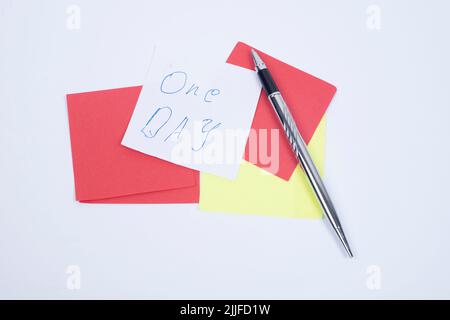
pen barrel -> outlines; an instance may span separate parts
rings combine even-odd
[[[270,95],[279,91],[270,73],[267,68],[259,70],[258,71],[258,75],[262,85],[267,95]]]
[[[341,230],[341,226],[335,209],[314,163],[308,151],[305,143],[289,110],[287,105],[279,92],[275,92],[269,95],[269,99],[282,125],[290,144],[302,167],[323,209],[325,214],[335,229]]]

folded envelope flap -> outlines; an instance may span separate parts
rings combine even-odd
[[[199,173],[196,176],[196,182],[194,186],[183,187],[175,189],[165,190],[143,193],[129,195],[110,198],[91,200],[82,200],[79,202],[90,203],[115,204],[141,204],[156,203],[160,204],[189,203],[199,203],[199,197],[200,188],[199,181]]]
[[[78,201],[100,199],[194,186],[196,182],[195,177],[198,173],[192,170],[141,153],[122,146],[121,142],[141,90],[141,86],[81,93],[68,94],[67,99],[76,195]]]

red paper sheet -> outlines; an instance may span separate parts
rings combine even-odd
[[[255,49],[268,67],[294,118],[301,134],[306,143],[309,143],[312,136],[332,99],[337,89],[330,84],[276,59],[260,51]],[[252,129],[279,129],[279,167],[277,171],[273,171],[259,156],[255,159],[251,159],[249,155],[249,143],[247,142],[245,154],[245,159],[274,174],[288,181],[298,163],[285,136],[275,113],[265,93],[262,91],[257,107],[252,125]],[[239,42],[233,50],[227,61],[228,63],[254,70],[254,65],[250,51],[251,47],[245,43]],[[259,151],[255,154],[259,155]]]
[[[197,203],[199,195],[199,181],[198,172],[138,152],[125,147],[120,144],[137,101],[141,87],[126,88],[71,94],[67,95],[67,99],[72,150],[76,195],[76,199],[81,202],[100,203]]]

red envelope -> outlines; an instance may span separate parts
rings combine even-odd
[[[126,130],[142,86],[72,94],[67,95],[67,99],[70,129],[76,196],[77,201],[92,203],[198,203],[199,195],[199,176],[198,172],[139,152],[122,146],[121,141]]]
[[[278,60],[260,51],[255,49],[261,57],[269,69],[285,100],[288,105],[301,134],[306,143],[309,143],[319,123],[331,101],[336,91],[334,86],[326,82]],[[284,134],[276,115],[265,93],[262,92],[259,99],[251,129],[279,129],[279,167],[277,171],[274,171],[267,165],[266,160],[259,157],[259,152],[256,153],[258,159],[252,159],[249,155],[249,143],[247,142],[245,154],[245,159],[272,173],[288,181],[298,162],[292,151],[288,141]],[[250,51],[251,47],[246,44],[239,42],[233,50],[227,61],[232,64],[254,70],[254,65]],[[268,148],[270,149],[270,139]]]

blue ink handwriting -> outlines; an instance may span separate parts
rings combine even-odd
[[[163,77],[160,86],[160,91],[165,94],[175,94],[181,92],[186,86],[188,79],[188,74],[183,71],[175,71]],[[204,93],[203,97],[203,101],[207,103],[213,102],[213,97],[220,95],[221,92],[220,89],[215,88],[211,88]],[[185,95],[193,94],[194,96],[198,96],[200,87],[193,82],[192,85],[185,91]]]

